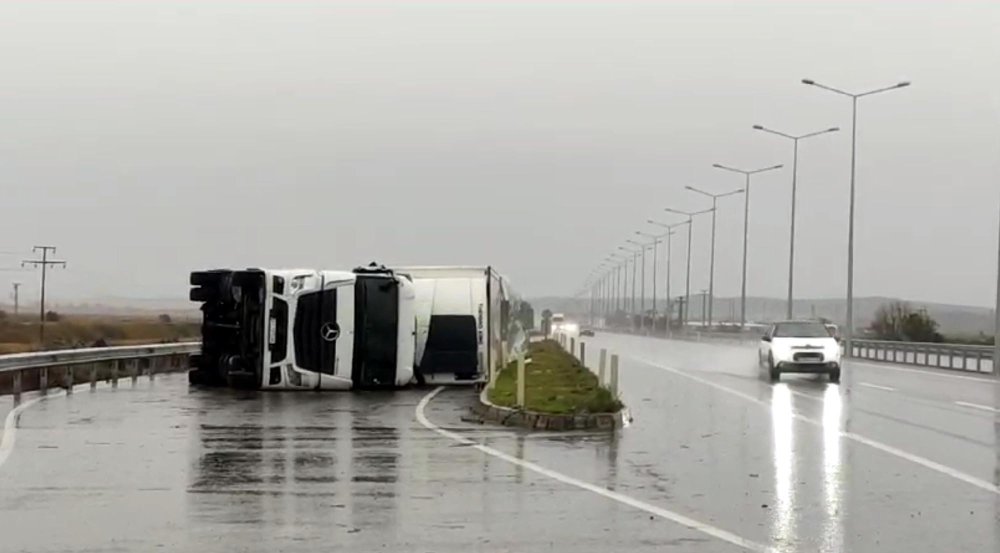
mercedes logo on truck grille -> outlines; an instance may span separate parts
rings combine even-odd
[[[322,326],[320,331],[321,337],[324,341],[329,342],[334,342],[338,338],[340,333],[339,326],[335,323],[331,323],[327,322]]]

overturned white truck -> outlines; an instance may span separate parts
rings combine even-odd
[[[202,353],[192,358],[191,383],[265,389],[318,389],[389,388],[408,384],[413,378],[414,288],[412,282],[383,267],[367,267],[348,271],[322,271],[303,269],[268,270],[262,269],[197,271],[190,274],[190,299],[202,303]]]
[[[190,300],[202,302],[202,354],[192,357],[191,383],[198,384],[264,389],[362,389],[402,387],[413,382],[436,384],[484,383],[490,376],[489,366],[496,367],[525,344],[525,336],[517,315],[521,306],[504,279],[490,267],[406,267],[390,269],[374,265],[349,271],[293,269],[274,270],[264,269],[199,271],[191,273]]]

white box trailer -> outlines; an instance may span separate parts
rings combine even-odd
[[[396,274],[410,278],[414,284],[415,298],[414,307],[416,335],[414,377],[419,382],[429,384],[472,384],[486,382],[491,376],[491,368],[498,369],[526,345],[526,336],[516,316],[520,307],[520,300],[513,292],[505,278],[489,266],[404,266],[392,268]]]
[[[196,271],[190,274],[190,300],[202,303],[202,353],[192,357],[191,383],[261,389],[321,389],[388,388],[408,385],[413,379],[414,338],[414,284],[382,267],[370,266],[352,271],[333,271],[306,269],[264,269]]]

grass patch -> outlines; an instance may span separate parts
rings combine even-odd
[[[190,319],[164,321],[154,316],[76,315],[63,315],[59,321],[45,323],[46,344],[44,348],[38,343],[38,315],[14,315],[6,314],[0,317],[0,354],[34,351],[42,349],[53,349],[88,347],[100,342],[110,346],[193,340],[200,339],[200,320]]]
[[[533,360],[525,367],[526,381],[525,393],[527,410],[544,413],[560,414],[611,413],[621,410],[622,404],[608,390],[600,386],[594,374],[552,340],[547,340],[529,344],[529,357]],[[514,408],[516,401],[516,383],[517,363],[515,359],[498,374],[495,387],[487,393],[489,400],[496,405]]]

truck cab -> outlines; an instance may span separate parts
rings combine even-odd
[[[410,280],[380,266],[370,266],[348,271],[301,269],[262,269],[197,271],[190,274],[190,300],[202,303],[202,354],[192,357],[191,383],[261,389],[322,389],[389,388],[407,385],[413,377],[414,333],[414,287]]]

